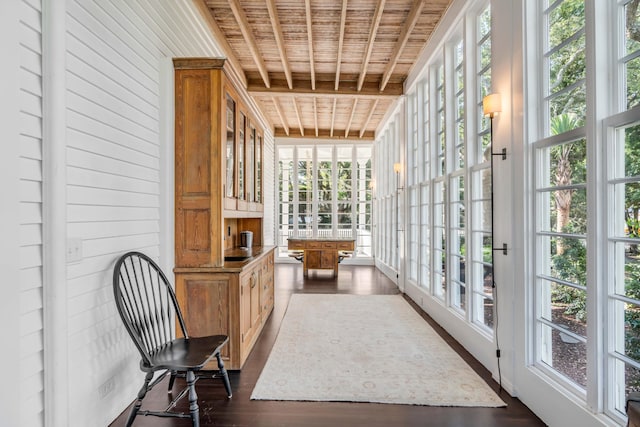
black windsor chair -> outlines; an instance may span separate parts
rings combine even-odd
[[[189,337],[174,291],[166,276],[155,262],[144,254],[137,252],[129,252],[120,257],[116,263],[113,276],[113,287],[116,305],[121,318],[126,328],[141,356],[140,369],[146,373],[145,380],[127,420],[127,426],[131,425],[137,415],[149,415],[167,417],[191,418],[194,426],[199,427],[199,409],[195,387],[197,379],[205,376],[201,370],[214,356],[217,360],[218,369],[217,374],[208,372],[210,377],[221,376],[228,396],[232,396],[230,382],[220,354],[221,349],[229,342],[227,335],[218,335],[202,337]],[[185,377],[187,386],[169,405],[164,411],[140,411],[142,402],[147,392],[162,380],[167,373],[171,374],[168,389],[171,394],[176,376]],[[190,413],[172,412],[178,401],[188,393]],[[165,371],[157,378],[151,383],[156,371]],[[176,338],[176,331],[179,327],[183,337]]]

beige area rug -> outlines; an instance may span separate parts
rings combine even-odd
[[[507,406],[497,395],[400,295],[329,295],[293,294],[272,351],[252,393],[251,400],[341,401],[443,406],[475,406],[496,407]]]

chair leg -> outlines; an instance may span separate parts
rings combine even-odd
[[[171,393],[174,385],[175,379],[177,375],[177,372],[175,371],[171,371],[171,374],[168,386],[168,393]]]
[[[143,400],[147,393],[150,382],[154,375],[154,372],[148,372],[145,377],[144,383],[140,390],[138,394],[137,399],[130,413],[126,423],[126,427],[130,427],[132,425],[135,418],[141,406]]]
[[[232,397],[232,392],[227,370],[225,368],[219,351],[217,354],[216,352],[216,357],[220,375],[221,375],[224,383],[224,385],[229,399],[230,398]]]
[[[188,395],[189,403],[189,407],[191,415],[192,421],[194,427],[199,427],[199,407],[197,401],[197,396],[195,388],[195,384],[196,380],[195,375],[193,371],[189,370],[186,374],[186,380],[189,392]]]

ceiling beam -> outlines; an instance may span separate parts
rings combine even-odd
[[[292,75],[290,66],[286,52],[282,30],[278,15],[277,9],[275,4],[275,0],[266,0],[268,10],[273,29],[276,42],[284,71],[287,81],[289,89],[293,89]]]
[[[407,42],[411,33],[419,18],[424,4],[424,0],[414,0],[412,7],[401,31],[397,43],[392,51],[392,55],[385,69],[380,86],[381,92],[385,88],[398,61],[399,57]]]
[[[347,139],[344,135],[346,133],[341,129],[335,131],[335,135],[331,136],[331,129],[319,129],[318,137],[317,135],[316,137],[311,129],[307,129],[303,136],[298,129],[291,129],[289,134],[285,133],[284,129],[275,126],[274,131],[274,137],[279,138],[294,138],[315,139],[319,138],[323,139],[340,140],[342,141],[347,140],[360,140],[373,142],[375,138],[375,131],[366,131],[360,139],[352,137]]]
[[[371,119],[377,107],[378,101],[380,100],[376,99],[375,99],[372,106],[371,107],[368,115],[360,130],[359,137],[362,138]]]
[[[350,115],[345,132],[345,138],[349,137],[349,133],[353,120],[357,106],[358,102],[358,98],[354,98],[353,103],[351,109]]]
[[[344,41],[344,36],[346,23],[347,9],[347,4],[348,0],[342,0],[342,8],[340,25],[338,47],[336,65],[335,85],[334,89],[337,91],[339,87],[340,79],[340,73],[342,58],[342,53]]]
[[[314,91],[316,87],[315,75],[314,54],[313,46],[312,25],[312,21],[310,0],[305,0],[306,19],[307,27],[308,44],[309,54],[310,67],[311,83],[311,87]]]
[[[362,88],[366,74],[375,39],[382,15],[384,9],[385,1],[387,0],[379,0],[375,11],[369,35],[368,42],[365,55],[363,59],[360,75],[358,81],[358,91]]]
[[[270,82],[267,69],[263,59],[260,53],[255,39],[252,32],[247,18],[238,0],[228,0],[230,6],[245,40],[249,48],[252,57],[258,68],[258,70],[263,80],[266,87],[270,87]]]
[[[277,98],[273,97],[271,99],[274,105],[277,114],[280,120],[284,130],[287,136],[289,135],[289,128],[283,114],[279,104]]]
[[[394,99],[403,94],[403,87],[402,83],[388,83],[384,91],[380,91],[379,86],[379,80],[367,82],[358,90],[354,82],[350,81],[341,83],[341,88],[338,92],[334,90],[334,83],[330,81],[318,81],[315,90],[308,86],[308,82],[296,79],[293,82],[293,89],[289,89],[285,79],[278,80],[272,79],[270,88],[266,88],[260,80],[249,80],[247,84],[247,90],[251,95],[262,96],[268,95],[275,96],[327,96],[343,98],[344,97],[376,98],[385,99]]]
[[[295,112],[301,135],[304,136],[304,128],[298,104],[297,103],[295,97],[292,97],[292,100]]]

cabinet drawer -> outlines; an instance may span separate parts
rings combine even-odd
[[[322,242],[316,241],[310,241],[306,242],[306,248],[311,249],[321,249],[322,247]]]
[[[322,242],[322,248],[327,249],[335,249],[336,247],[336,242]]]
[[[289,241],[288,244],[288,249],[304,249],[305,247],[304,242],[300,241]]]
[[[337,243],[337,247],[338,249],[347,250],[353,250],[353,242],[339,242]]]

